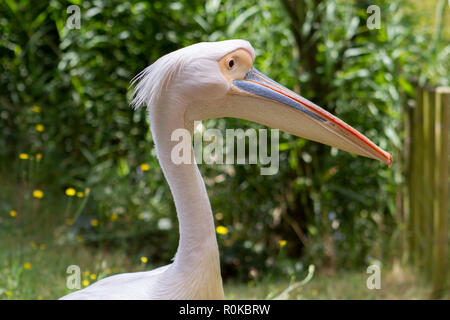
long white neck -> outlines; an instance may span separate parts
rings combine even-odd
[[[223,298],[223,294],[218,249],[211,207],[203,179],[193,158],[193,152],[191,147],[192,161],[188,164],[175,164],[171,158],[172,149],[179,141],[171,141],[171,136],[174,130],[182,128],[190,131],[192,137],[192,128],[186,128],[184,121],[184,114],[179,112],[182,108],[178,105],[174,106],[169,103],[162,103],[155,107],[150,115],[150,125],[159,161],[173,196],[178,216],[180,237],[179,246],[169,274],[171,278],[166,280],[172,282],[174,286],[180,286],[179,282],[186,282],[190,285],[199,288],[190,288],[194,295],[192,298],[206,299]],[[205,281],[209,283],[200,283]]]

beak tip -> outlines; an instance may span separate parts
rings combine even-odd
[[[390,154],[386,152],[386,154],[387,158],[385,163],[389,166],[387,167],[391,167],[393,162],[393,158],[392,158],[391,154]]]

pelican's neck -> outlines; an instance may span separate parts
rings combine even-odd
[[[171,141],[172,132],[177,129],[184,129],[189,131],[191,138],[193,128],[187,128],[184,121],[184,110],[183,106],[166,103],[159,103],[152,111],[150,115],[150,125],[159,161],[173,196],[178,216],[180,237],[179,246],[174,262],[174,267],[181,267],[186,271],[191,266],[195,268],[208,254],[215,264],[219,264],[217,243],[211,207],[203,179],[194,160],[191,142],[189,144],[192,157],[189,164],[175,164],[171,158],[172,150],[180,141]]]

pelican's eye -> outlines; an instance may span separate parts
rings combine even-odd
[[[237,65],[237,58],[235,57],[229,57],[231,58],[227,59],[226,63],[227,67],[229,70],[233,70]]]
[[[251,55],[247,50],[243,49],[238,49],[232,52],[231,52],[223,57],[219,60],[219,67],[221,72],[228,81],[230,82],[234,80],[242,80],[250,69],[253,63],[253,59]]]

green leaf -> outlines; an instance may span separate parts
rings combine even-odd
[[[414,96],[415,92],[415,91],[413,87],[404,77],[400,76],[398,79],[399,84],[403,90],[409,94],[409,95]]]
[[[208,15],[208,16],[212,16],[216,14],[220,6],[221,2],[221,0],[210,0],[206,2],[205,6],[205,10]]]
[[[209,32],[210,31],[210,27],[207,21],[203,19],[200,15],[195,15],[193,18],[195,22],[197,22],[202,28],[205,32]]]
[[[242,13],[230,24],[228,28],[226,33],[230,36],[233,36],[238,28],[250,17],[255,14],[260,10],[257,6],[253,6]]]
[[[124,177],[128,175],[130,171],[130,170],[129,166],[127,162],[124,158],[120,158],[119,163],[117,170],[117,172],[120,177]]]
[[[34,30],[36,29],[46,20],[48,13],[47,11],[43,11],[42,13],[38,15],[34,21],[30,24],[30,30]]]

